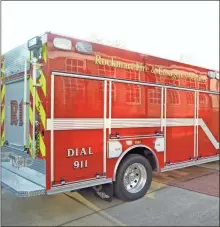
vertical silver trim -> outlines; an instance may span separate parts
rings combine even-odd
[[[27,137],[26,139],[27,135],[26,137],[27,131],[27,125],[28,125],[26,121],[27,121],[27,115],[26,117],[27,113],[27,59],[25,59],[24,75],[24,96],[23,103],[24,113],[23,117],[24,125],[24,146],[28,145],[27,144]]]
[[[33,120],[32,131],[32,157],[34,158],[36,157],[35,144],[35,124],[36,108],[35,104],[36,102],[36,75],[37,77],[36,72],[37,68],[36,67],[36,63],[34,58],[33,60],[33,64],[32,62],[33,68],[33,85],[32,83],[33,89],[33,107],[32,116]]]
[[[111,112],[112,98],[112,81],[109,81],[109,136],[111,133]]]
[[[167,108],[167,88],[165,88],[165,92],[164,97],[165,95],[164,100],[164,142],[165,140],[164,149],[164,165],[166,162],[166,147],[167,143],[166,138],[167,140],[166,131],[167,133],[166,126],[166,116],[167,112],[166,114]]]
[[[161,132],[163,132],[163,119],[164,105],[164,99],[163,101],[164,97],[164,93],[163,95],[164,89],[162,86],[161,91]]]
[[[52,123],[51,130],[51,155],[50,153],[51,157],[51,182],[55,181],[54,180],[54,123],[53,125],[54,119],[54,76],[52,73],[51,78],[51,119]]]
[[[194,93],[194,159],[196,156],[196,129],[197,121],[197,117],[196,110],[197,112],[196,107],[197,107],[196,102],[196,90]]]
[[[107,103],[107,82],[105,79],[104,84],[104,117],[103,115],[104,119],[104,123],[103,136],[103,174],[106,174],[106,119]]]
[[[196,95],[197,93],[196,98],[196,103],[197,107],[196,110],[197,108],[196,115],[196,120],[197,118],[196,122],[197,120],[196,127],[196,157],[198,157],[198,138],[199,140],[198,133],[198,125],[199,111],[199,92],[196,91]]]

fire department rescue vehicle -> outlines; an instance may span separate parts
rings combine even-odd
[[[16,195],[24,197],[36,195],[49,195],[92,187],[100,197],[111,200],[113,194],[123,200],[129,201],[138,199],[145,195],[151,184],[153,171],[163,172],[208,162],[219,160],[219,72],[170,60],[81,40],[49,32],[33,38],[26,43],[4,54],[1,59],[1,157],[2,185]]]

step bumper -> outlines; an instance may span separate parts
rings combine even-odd
[[[45,195],[46,193],[46,191],[44,187],[37,184],[13,172],[3,167],[1,169],[1,178],[2,176],[1,182],[2,186],[8,191],[12,193],[18,197],[27,197],[41,195]]]

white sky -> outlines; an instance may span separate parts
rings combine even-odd
[[[219,1],[195,2],[188,1],[170,2],[161,2],[157,1],[153,2],[144,1],[140,2],[100,2],[70,2],[72,1],[46,2],[42,1],[38,2],[12,2],[2,1],[2,51],[3,53],[37,35],[42,34],[47,31],[51,31],[69,35],[74,37],[87,39],[94,34],[106,40],[118,40],[122,41],[127,49],[149,54],[156,56],[180,61],[180,56],[183,55],[182,60],[191,64],[197,65],[212,69],[219,70]]]

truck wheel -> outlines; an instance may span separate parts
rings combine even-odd
[[[114,192],[116,196],[120,199],[127,201],[137,200],[138,199],[144,196],[150,187],[152,180],[152,168],[148,160],[144,157],[140,155],[136,154],[131,154],[126,157],[122,162],[119,167],[117,174],[116,181],[114,184]]]

